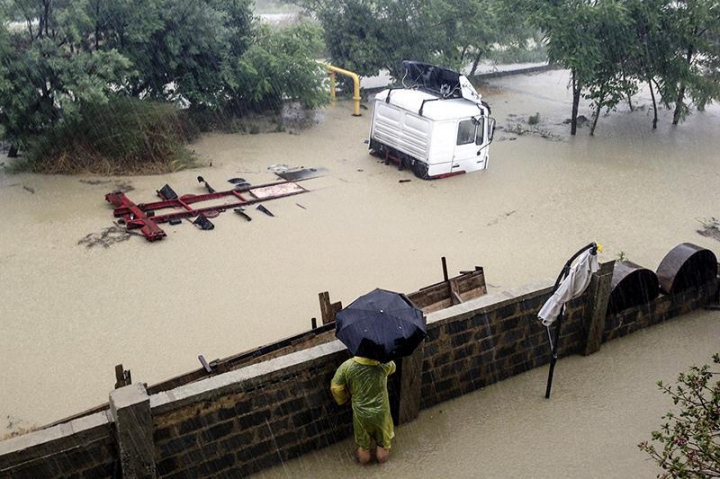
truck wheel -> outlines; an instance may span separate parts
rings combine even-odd
[[[412,164],[412,169],[416,177],[425,180],[429,180],[430,178],[428,174],[428,165],[425,163],[417,160]]]

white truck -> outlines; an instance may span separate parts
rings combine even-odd
[[[418,62],[403,62],[405,75],[402,88],[389,88],[378,93],[375,97],[369,144],[370,152],[388,162],[392,161],[402,168],[411,168],[417,177],[424,179],[435,179],[488,168],[489,146],[492,141],[496,121],[490,117],[490,108],[481,98],[467,78],[454,71]]]

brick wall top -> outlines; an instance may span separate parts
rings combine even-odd
[[[508,304],[520,302],[544,295],[551,295],[554,285],[554,281],[550,280],[547,280],[530,284],[500,292],[493,292],[444,309],[427,314],[427,321],[428,325],[446,320],[462,320],[470,318],[478,314],[489,312],[499,309]]]
[[[252,388],[263,383],[324,362],[328,356],[343,352],[347,349],[340,341],[337,340],[249,366],[243,368],[214,376],[150,396],[150,404],[154,414],[162,414],[193,403]],[[515,303],[551,293],[554,282],[547,280],[545,281],[482,296],[451,307],[427,315],[428,324],[436,323],[448,320],[455,321],[469,318],[479,313],[494,311],[510,303]]]
[[[110,436],[110,425],[114,422],[108,411],[103,411],[48,428],[35,431],[0,442],[0,470],[13,465],[40,457],[51,455],[69,448],[83,445],[95,440]]]
[[[329,356],[345,352],[346,348],[338,339],[334,341],[232,371],[214,376],[167,391],[161,392],[150,397],[150,404],[153,411],[153,415],[162,414],[193,403],[248,389],[264,383],[325,362]]]

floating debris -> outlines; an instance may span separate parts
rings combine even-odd
[[[132,236],[142,236],[142,235],[130,230],[128,230],[124,227],[116,224],[114,226],[106,228],[98,232],[89,234],[77,242],[78,245],[85,245],[88,249],[100,246],[108,248],[117,243],[127,241]]]
[[[233,209],[234,212],[241,216],[248,221],[252,221],[252,218],[246,213],[244,208],[240,207]]]
[[[197,217],[192,223],[202,230],[206,230],[206,231],[214,229],[214,224],[201,212]]]
[[[271,217],[274,217],[274,214],[264,206],[261,204],[257,206],[256,209],[262,212]]]

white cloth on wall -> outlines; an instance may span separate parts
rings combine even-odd
[[[597,255],[591,253],[591,249],[589,249],[581,254],[577,260],[552,296],[547,300],[539,312],[538,317],[544,326],[548,327],[556,320],[560,313],[564,304],[580,295],[585,291],[589,284],[593,273],[599,271],[599,265]]]

